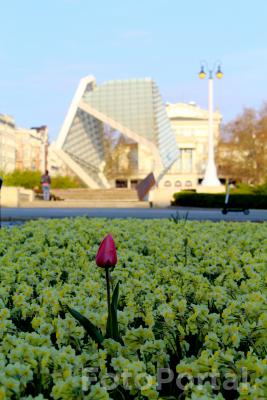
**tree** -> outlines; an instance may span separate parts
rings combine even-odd
[[[112,132],[108,135],[104,135],[105,155],[106,162],[105,165],[105,175],[110,179],[114,179],[119,177],[126,179],[136,172],[138,163],[137,156],[137,144],[133,141],[120,134],[114,135]]]
[[[251,184],[261,184],[266,180],[267,171],[267,102],[258,112],[251,108],[245,108],[242,114],[238,116],[232,121],[227,124],[223,127],[223,133],[218,144],[217,153],[217,163],[220,177],[230,178],[240,182]]]

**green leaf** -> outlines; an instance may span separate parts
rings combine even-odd
[[[119,295],[119,282],[118,282],[115,288],[112,296],[111,307],[111,315],[108,315],[106,334],[107,337],[119,342],[121,341],[119,334],[118,324],[117,315],[117,310]]]
[[[71,308],[67,305],[63,305],[59,302],[63,310],[67,310],[84,328],[88,334],[96,343],[100,344],[103,342],[104,338],[99,329],[85,317],[77,311]]]
[[[117,341],[119,341],[120,340],[119,333],[117,315],[117,310],[119,295],[119,282],[118,282],[114,290],[112,298],[111,307],[111,311],[112,317],[111,319],[112,323],[113,339]]]

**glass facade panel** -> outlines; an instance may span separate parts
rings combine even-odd
[[[124,151],[121,155],[120,160],[125,171],[136,170],[138,175],[138,166],[140,170],[140,174],[151,173],[149,158],[154,158],[153,165],[157,162],[159,167],[166,169],[177,159],[178,151],[174,133],[171,127],[168,116],[157,86],[153,80],[149,78],[143,79],[117,80],[105,82],[98,87],[94,84],[86,86],[81,95],[80,100],[75,99],[73,106],[76,110],[69,126],[65,130],[62,139],[61,147],[74,161],[78,163],[88,171],[93,168],[99,171],[100,166],[107,162],[107,154],[105,149],[107,136],[112,134],[112,141],[114,138],[124,146]],[[143,146],[142,150],[147,156],[147,163],[140,167],[139,156],[139,139]],[[105,175],[105,168],[101,170]],[[114,168],[110,166],[109,170]]]
[[[85,93],[83,100],[91,106],[140,135],[151,141],[158,146],[160,155],[165,167],[171,164],[174,159],[177,158],[178,151],[175,142],[175,137],[170,125],[168,117],[158,89],[155,83],[150,79],[130,79],[132,80],[110,81],[104,83],[91,92]]]

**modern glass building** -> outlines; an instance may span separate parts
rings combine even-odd
[[[107,81],[97,87],[95,77],[89,76],[81,80],[68,111],[57,141],[55,151],[60,159],[91,188],[133,186],[153,171],[156,178],[162,176],[172,165],[177,159],[179,154],[174,132],[171,127],[170,122],[156,83],[151,78]]]

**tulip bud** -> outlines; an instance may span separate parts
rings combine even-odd
[[[96,263],[98,267],[105,268],[113,267],[116,265],[117,261],[117,255],[115,243],[111,234],[108,234],[103,240],[100,245],[96,257]]]

